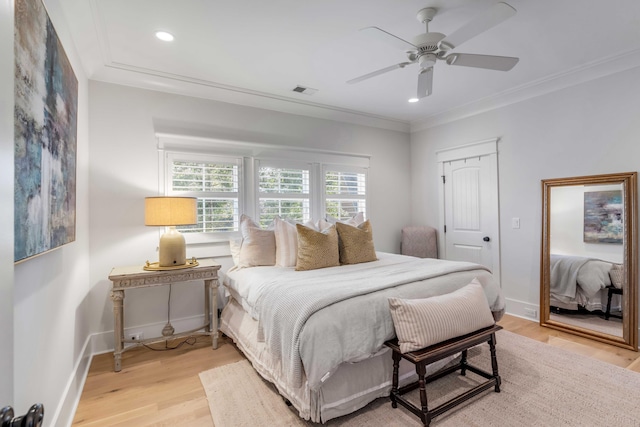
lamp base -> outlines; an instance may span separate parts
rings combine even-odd
[[[186,261],[186,243],[183,235],[173,226],[171,226],[168,231],[161,236],[159,246],[159,265],[162,267],[184,265]]]

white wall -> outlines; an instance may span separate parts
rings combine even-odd
[[[0,205],[0,255],[0,396],[0,407],[13,404],[13,365],[14,358],[13,331],[14,322],[13,315],[13,296],[14,282],[13,261],[14,257],[13,246],[14,235],[13,220],[13,203],[8,202],[14,199],[14,182],[13,165],[14,156],[13,133],[14,61],[13,30],[14,26],[13,9],[13,0],[0,0],[0,7],[0,79],[0,200],[4,201]]]
[[[212,101],[92,81],[90,85],[90,188],[91,277],[93,309],[96,314],[92,328],[97,334],[96,352],[113,348],[113,322],[108,275],[113,266],[141,265],[147,260],[156,261],[159,230],[143,225],[143,197],[158,194],[158,157],[155,131],[173,132],[229,140],[303,147],[371,155],[369,179],[369,202],[368,215],[372,222],[376,249],[394,252],[399,250],[400,230],[410,219],[409,186],[410,147],[408,134]],[[130,330],[140,329],[157,337],[166,322],[168,288],[128,290],[125,299],[125,327]],[[178,331],[178,322],[201,316],[201,286],[186,285],[174,286],[171,299],[172,322]],[[216,256],[228,252],[228,244],[224,244],[224,249],[210,254]],[[217,258],[223,265],[223,270],[230,265],[225,258]]]
[[[50,252],[24,262],[15,266],[14,307],[14,407],[17,414],[24,414],[33,403],[43,403],[45,408],[45,425],[67,425],[73,415],[74,404],[81,390],[81,380],[88,363],[89,349],[84,347],[89,337],[89,307],[88,303],[89,283],[88,173],[88,95],[87,81],[67,28],[58,0],[47,0],[45,4],[49,12],[50,17],[74,69],[79,86],[78,105],[76,217],[76,241]]]
[[[640,119],[640,86],[638,82],[639,69],[632,69],[471,117],[438,126],[412,134],[412,219],[415,224],[438,225],[438,186],[440,182],[435,155],[436,150],[499,136],[499,176],[502,277],[502,286],[507,300],[507,311],[524,316],[523,306],[539,306],[539,269],[541,230],[541,180],[545,179],[606,173],[633,171],[640,169]],[[521,229],[511,229],[512,217],[520,217]]]
[[[550,253],[554,254],[571,255],[596,258],[611,262],[623,263],[623,244],[603,243],[584,243],[584,192],[589,191],[603,191],[622,190],[622,184],[614,185],[587,186],[579,185],[556,187],[551,188],[550,221],[549,227],[550,233]]]

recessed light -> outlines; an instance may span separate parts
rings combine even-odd
[[[417,98],[411,98],[407,101],[410,103],[414,103],[419,101],[419,99]]]
[[[163,31],[157,31],[155,34],[156,37],[161,40],[169,42],[174,40],[174,36],[171,34],[167,32]]]

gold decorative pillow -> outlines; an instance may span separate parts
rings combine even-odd
[[[339,238],[339,255],[341,264],[354,264],[368,262],[377,260],[372,235],[372,229],[369,219],[356,227],[338,222],[335,224]]]
[[[478,279],[474,278],[471,283],[453,292],[428,298],[418,299],[408,299],[392,298],[388,299],[392,317],[401,352],[404,353],[424,348],[443,341],[470,333],[488,326],[492,326],[495,322],[485,295],[483,288]]]
[[[297,271],[310,270],[341,265],[339,259],[338,240],[338,236],[334,225],[322,231],[317,231],[299,224],[296,224],[298,235],[297,259],[295,268]]]

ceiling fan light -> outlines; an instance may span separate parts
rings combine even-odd
[[[155,36],[159,39],[163,41],[169,42],[174,40],[174,36],[171,34],[165,31],[157,31],[155,34]]]
[[[435,64],[437,59],[436,55],[432,54],[425,54],[421,56],[420,57],[418,61],[421,68],[426,69],[431,67]]]

